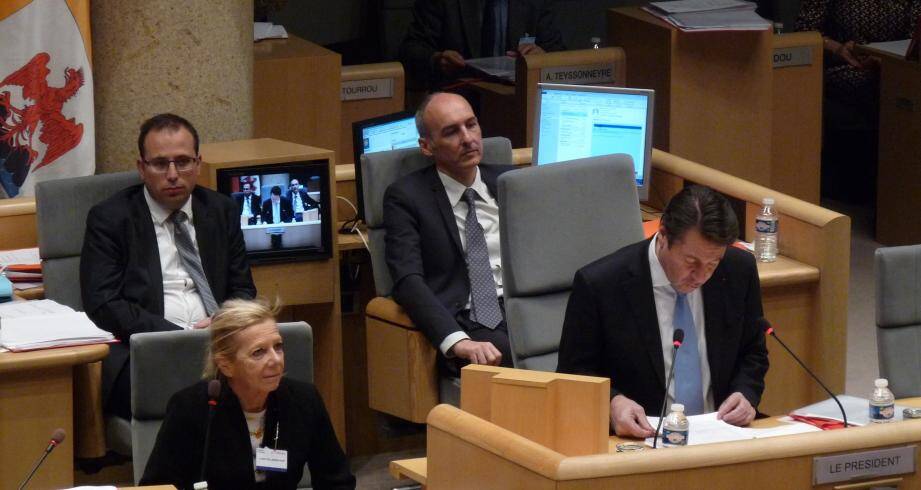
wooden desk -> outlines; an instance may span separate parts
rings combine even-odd
[[[655,89],[655,117],[652,143],[657,148],[818,205],[820,179],[822,60],[821,36],[814,32],[774,36],[770,31],[684,32],[637,7],[608,9],[608,45],[623,47],[628,61],[626,87]],[[776,52],[779,63],[771,63]],[[784,64],[787,54],[791,60]]]
[[[862,52],[872,55],[880,60],[879,139],[877,197],[876,240],[887,245],[904,245],[921,243],[921,213],[915,212],[921,205],[921,63],[907,61],[902,57],[861,45]]]
[[[482,448],[484,452],[495,452],[487,463],[482,457],[473,462],[458,454],[451,458],[459,466],[452,474],[451,484],[436,488],[461,488],[474,480],[468,472],[474,467],[494,469],[493,481],[502,481],[505,472],[514,475],[514,481],[520,484],[533,472],[557,481],[555,486],[543,484],[543,488],[704,488],[712,489],[759,488],[811,488],[811,455],[822,453],[829,454],[889,445],[915,444],[921,440],[921,420],[867,427],[689,447],[676,450],[646,450],[634,453],[616,453],[616,443],[639,441],[610,436],[608,455],[567,458],[546,448],[451,407],[450,413],[432,415],[438,444],[447,443],[452,449],[459,441],[465,451]],[[429,458],[444,456],[444,447],[435,447],[428,457],[391,461],[388,472],[396,479],[410,479],[425,485],[429,482]],[[464,434],[472,435],[474,430],[495,429],[483,433],[487,440],[472,440],[461,435],[456,441],[450,427],[472,422],[475,428],[464,427]],[[891,478],[902,488],[917,488],[921,479],[916,473]],[[861,489],[883,484],[883,478],[847,487],[827,485],[816,488]],[[752,422],[751,427],[766,428],[783,424],[777,416]],[[921,407],[921,398],[909,398],[897,403],[908,406]],[[439,461],[436,466],[443,470],[445,465]],[[506,433],[494,438],[499,430]]]
[[[108,353],[108,345],[101,344],[19,353],[0,353],[0,438],[0,488],[16,488],[47,445],[52,432],[57,428],[63,428],[68,437],[48,458],[30,484],[31,488],[57,488],[73,486],[73,464],[75,443],[79,443],[79,437],[74,430],[74,380],[76,368],[102,360]]]

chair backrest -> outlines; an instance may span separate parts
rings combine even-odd
[[[365,222],[368,230],[370,252],[376,291],[379,296],[389,296],[392,289],[392,282],[385,259],[384,248],[385,232],[383,214],[383,201],[385,192],[389,185],[404,175],[433,164],[431,159],[423,155],[418,148],[405,149],[371,153],[362,155],[360,159]],[[512,164],[512,150],[510,141],[506,138],[494,137],[483,139],[483,161],[487,164]]]
[[[506,316],[515,368],[555,371],[564,315],[575,272],[589,263],[643,238],[642,224],[632,160],[628,155],[618,154],[528,168],[501,175],[498,182],[502,267]]]
[[[139,482],[145,468],[166,411],[167,403],[172,395],[200,380],[210,334],[208,330],[194,330],[142,333],[131,336],[131,359],[132,451],[135,483]],[[313,382],[313,341],[311,328],[306,322],[278,323],[284,344],[285,358],[285,373],[288,378],[309,382]]]
[[[83,244],[87,214],[94,205],[124,188],[141,182],[136,171],[122,172],[40,182],[36,186],[36,204],[38,243],[42,260],[45,297],[82,311],[79,271],[80,257]]]
[[[880,377],[888,378],[890,388],[897,398],[921,396],[921,245],[879,248],[875,254],[877,339]]]

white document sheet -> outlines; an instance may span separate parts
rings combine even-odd
[[[690,424],[689,428],[688,445],[696,445],[771,437],[821,431],[816,427],[802,423],[795,422],[772,428],[755,428],[737,427],[717,419],[717,411],[705,414],[697,415],[688,417]],[[654,428],[658,423],[658,417],[646,416],[649,422]],[[653,438],[647,438],[645,444],[652,447]]]
[[[869,403],[868,399],[846,395],[839,395],[838,397],[847,415],[849,425],[863,426],[869,423]],[[843,421],[842,415],[838,405],[830,398],[828,399],[793,411],[792,414],[813,417],[818,417],[832,420]],[[893,421],[899,421],[903,420],[902,410],[907,406],[896,405]]]
[[[4,266],[8,265],[17,264],[29,265],[34,264],[39,264],[40,262],[39,250],[36,246],[35,248],[20,249],[14,250],[6,250],[0,251],[0,265]]]
[[[0,318],[4,319],[46,315],[46,314],[67,313],[74,313],[73,309],[65,305],[62,305],[50,299],[41,299],[43,300],[23,301],[17,301],[0,304]]]
[[[26,316],[0,319],[0,345],[12,351],[38,349],[106,342],[114,340],[113,335],[109,332],[102,330],[95,326],[83,312],[45,314],[40,316]]]

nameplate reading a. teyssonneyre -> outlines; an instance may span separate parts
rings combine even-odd
[[[610,83],[614,82],[615,73],[614,64],[602,64],[598,65],[588,65],[559,67],[541,68],[540,81],[544,83],[583,84],[591,84]]]
[[[828,456],[815,457],[813,462],[814,478],[814,486],[823,484],[911,473],[915,473],[915,457],[917,445],[899,447]]]
[[[350,80],[341,82],[341,100],[344,101],[369,99],[388,98],[393,96],[393,78],[384,78],[382,79]]]
[[[812,58],[813,52],[811,46],[796,46],[798,47],[779,48],[775,48],[773,52],[773,68],[778,68],[798,66],[807,66],[812,65]]]

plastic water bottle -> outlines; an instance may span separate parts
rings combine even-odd
[[[689,430],[689,422],[684,413],[684,405],[679,403],[673,403],[671,406],[671,411],[665,419],[662,436],[662,440],[663,446],[668,447],[683,446],[687,445]]]
[[[592,45],[592,49],[600,49],[601,45],[601,38],[599,37],[591,37],[590,41]]]
[[[763,207],[760,213],[756,216],[755,223],[755,254],[757,259],[762,262],[775,262],[778,251],[777,242],[778,244],[779,217],[774,208],[774,198],[767,197],[762,200]]]
[[[773,24],[774,34],[783,34],[784,26],[785,25],[781,22],[774,22]]]
[[[895,409],[894,394],[888,389],[888,379],[875,379],[875,387],[869,401],[869,418],[872,423],[887,423],[893,420]]]

